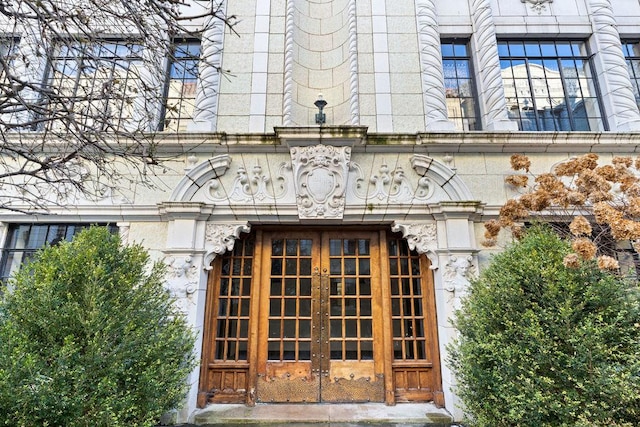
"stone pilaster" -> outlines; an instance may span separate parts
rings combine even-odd
[[[589,0],[588,4],[590,9],[592,24],[594,31],[592,39],[593,59],[599,82],[605,111],[610,131],[640,131],[640,115],[633,92],[626,61],[621,47],[619,35],[610,0]]]
[[[435,0],[416,0],[416,13],[419,42],[425,116],[425,129],[429,131],[454,130],[455,126],[448,118],[444,85],[443,63],[440,49],[441,45],[435,4]]]
[[[479,101],[481,108],[483,127],[487,130],[517,130],[517,124],[509,120],[507,114],[507,106],[504,91],[499,58],[496,43],[496,32],[491,7],[491,2],[487,0],[469,0],[471,13],[473,31],[472,44],[477,62],[477,74],[479,78],[477,82]]]

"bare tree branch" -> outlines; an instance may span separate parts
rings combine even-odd
[[[181,40],[209,43],[214,41],[204,39],[214,25],[223,25],[232,33],[235,17],[225,15],[223,0],[143,0],[135,2],[128,0],[0,0],[0,59],[0,210],[30,213],[49,210],[53,206],[63,206],[73,200],[98,200],[124,186],[139,185],[153,187],[156,174],[169,159],[159,154],[158,148],[160,131],[177,131],[178,123],[194,111],[182,101],[184,94],[193,95],[199,69],[217,66]],[[176,75],[167,75],[167,69]]]

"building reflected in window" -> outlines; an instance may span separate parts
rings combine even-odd
[[[467,41],[451,41],[443,40],[441,44],[446,101],[448,117],[455,125],[457,130],[465,131],[472,130],[480,130],[480,123],[478,119],[476,98],[477,99],[474,82],[472,66]]]
[[[200,57],[200,40],[188,40],[186,41],[176,42],[173,56],[170,61],[167,76],[164,113],[161,125],[162,130],[169,131],[187,131],[187,125],[194,116],[195,110],[196,91],[198,75],[198,65]]]
[[[623,52],[626,59],[629,73],[631,79],[632,87],[636,102],[640,109],[640,41],[623,41],[622,46]]]
[[[525,131],[583,131],[606,130],[598,97],[597,84],[592,74],[590,62],[585,43],[581,41],[550,41],[546,42],[526,41],[503,41],[498,43],[498,48],[509,117],[518,123],[519,129]]]

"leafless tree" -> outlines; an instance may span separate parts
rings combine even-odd
[[[49,210],[52,206],[69,204],[78,197],[91,200],[101,198],[124,185],[154,185],[153,177],[167,159],[159,148],[159,135],[177,130],[182,117],[193,112],[195,95],[188,103],[181,100],[184,92],[194,93],[198,68],[209,61],[187,41],[213,42],[206,39],[215,25],[233,32],[234,17],[225,15],[224,0],[0,0],[0,209],[29,213]]]

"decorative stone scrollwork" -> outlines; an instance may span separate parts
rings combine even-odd
[[[242,165],[238,168],[235,178],[228,195],[218,179],[211,180],[207,185],[206,197],[215,202],[224,204],[229,203],[236,203],[247,204],[253,202],[257,203],[262,202],[272,202],[281,197],[286,193],[287,187],[283,172],[287,165],[281,164],[277,180],[280,182],[279,194],[271,194],[269,190],[269,185],[271,182],[271,177],[264,172],[260,164],[256,163],[251,170],[251,175]]]
[[[181,256],[166,256],[165,261],[168,267],[167,278],[167,287],[173,298],[175,298],[175,303],[178,309],[185,315],[189,312],[189,305],[193,304],[192,297],[193,293],[197,290],[197,285],[199,277],[199,268],[194,262],[192,254]]]
[[[332,218],[339,219],[343,218],[346,190],[348,182],[351,147],[336,147],[319,144],[314,146],[302,147],[294,147],[290,149],[297,206],[299,218],[303,219],[310,218]]]
[[[205,233],[205,245],[208,251],[205,256],[204,265],[205,270],[211,270],[210,264],[214,257],[222,254],[233,249],[236,240],[242,232],[250,232],[250,225],[246,223],[224,224],[220,224],[210,223],[206,224]]]
[[[528,3],[531,5],[531,9],[536,11],[539,14],[541,14],[543,10],[546,10],[546,3],[551,3],[554,1],[552,0],[521,0],[522,3]]]
[[[429,178],[423,177],[419,180],[417,189],[414,194],[413,189],[402,167],[398,166],[392,173],[387,165],[384,161],[379,169],[378,173],[370,177],[370,182],[374,187],[373,191],[368,196],[367,200],[377,199],[399,204],[410,203],[415,199],[422,200],[428,199],[434,193],[434,188]]]
[[[445,290],[452,293],[453,302],[453,306],[456,310],[461,308],[461,300],[466,297],[470,284],[469,279],[472,274],[472,270],[474,269],[472,256],[451,256],[445,267],[445,270],[443,274],[445,285]]]
[[[411,250],[415,250],[421,254],[427,254],[432,263],[431,268],[433,269],[437,268],[437,259],[434,255],[438,246],[437,239],[437,230],[436,225],[432,223],[426,224],[402,224],[395,222],[392,227],[392,232],[402,232],[403,237],[407,240],[408,245]]]

